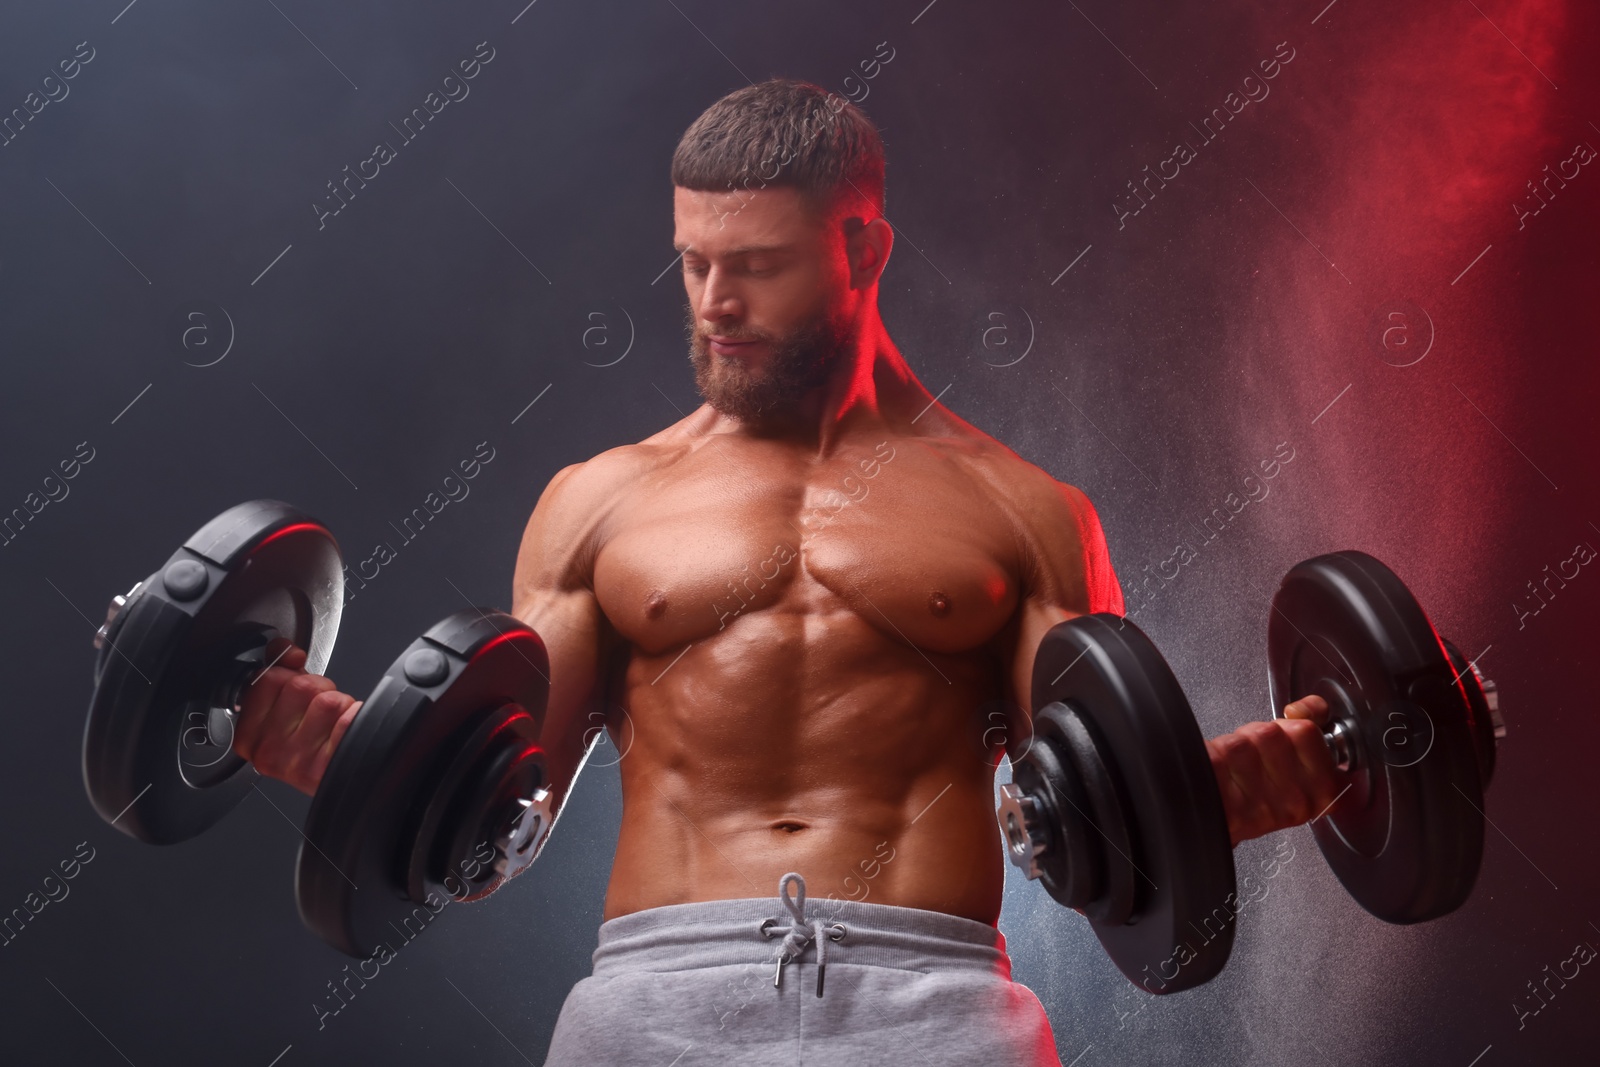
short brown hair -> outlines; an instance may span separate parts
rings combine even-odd
[[[883,215],[885,155],[878,129],[854,103],[814,84],[790,79],[770,79],[729,93],[708,107],[685,131],[672,157],[671,178],[673,185],[694,190],[719,192],[780,186],[798,189],[812,209],[824,219],[837,209],[864,209],[870,218]]]

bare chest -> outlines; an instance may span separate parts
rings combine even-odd
[[[786,616],[801,622],[847,613],[890,638],[930,651],[957,653],[981,646],[1006,624],[1017,604],[1016,562],[1008,519],[980,485],[948,458],[908,442],[887,442],[846,450],[824,462],[807,462],[775,452],[704,449],[638,484],[615,508],[595,564],[595,589],[601,608],[620,635],[644,654],[659,654],[745,626],[748,620]]]

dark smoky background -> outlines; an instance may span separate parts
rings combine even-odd
[[[1217,980],[1177,997],[1149,998],[1119,976],[1081,920],[1011,873],[1001,925],[1021,979],[1049,1009],[1063,1063],[1486,1064],[1572,1061],[1591,1041],[1595,975],[1530,990],[1583,941],[1599,946],[1591,680],[1600,579],[1575,562],[1599,545],[1595,350],[1600,124],[1594,7],[1570,2],[1202,4],[710,3],[204,4],[112,1],[0,5],[0,498],[6,743],[0,747],[1,913],[50,897],[0,945],[8,1063],[539,1062],[567,989],[588,972],[620,811],[614,749],[597,750],[541,862],[486,903],[450,910],[320,1029],[317,1008],[348,961],[300,927],[291,884],[307,799],[270,781],[209,835],[169,849],[143,847],[100,821],[86,801],[78,764],[95,629],[106,606],[215,512],[256,496],[288,500],[331,525],[352,564],[394,550],[349,602],[329,675],[358,695],[425,626],[469,602],[509,608],[511,568],[527,513],[556,469],[657,431],[699,403],[685,355],[667,165],[681,130],[723,92],[772,75],[803,78],[855,98],[884,131],[895,252],[880,291],[885,322],[918,375],[951,409],[1094,500],[1133,619],[1160,644],[1210,737],[1267,714],[1264,623],[1275,582],[1295,560],[1345,547],[1378,555],[1412,587],[1438,627],[1499,683],[1509,728],[1486,811],[1492,821],[1476,894],[1457,914],[1417,927],[1380,924],[1341,891],[1304,827],[1240,846],[1235,859],[1267,892],[1240,915],[1233,961]],[[394,526],[479,450],[492,457],[412,541]],[[384,142],[391,151],[353,198],[329,192]],[[426,123],[404,121],[432,92],[451,97]]]

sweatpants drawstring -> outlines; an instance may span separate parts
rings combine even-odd
[[[805,881],[799,873],[789,872],[780,879],[779,898],[792,917],[792,922],[785,926],[778,925],[778,921],[770,918],[763,921],[759,928],[762,936],[769,938],[781,933],[784,937],[774,976],[774,987],[780,987],[782,969],[785,963],[799,958],[808,944],[815,943],[817,964],[816,996],[820,998],[823,994],[826,959],[826,946],[829,941],[841,941],[848,931],[843,924],[836,922],[824,928],[826,935],[818,939],[815,925],[805,919]],[[797,884],[797,894],[792,898],[787,889],[791,881]]]

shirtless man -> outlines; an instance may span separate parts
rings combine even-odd
[[[512,612],[539,632],[549,651],[552,683],[543,738],[558,811],[603,719],[619,750],[623,811],[594,967],[563,1005],[547,1064],[842,1063],[882,1062],[892,1049],[920,1064],[1058,1064],[1051,1028],[1036,997],[1014,981],[998,923],[1006,863],[993,805],[998,759],[1028,747],[1031,663],[1042,634],[1064,618],[1124,609],[1099,522],[1089,500],[942,407],[915,376],[880,321],[876,294],[894,239],[883,213],[883,154],[876,128],[855,106],[808,83],[774,80],[731,93],[686,131],[673,157],[675,247],[682,252],[691,360],[705,405],[658,434],[558,471],[533,509],[515,568]],[[1327,708],[1317,697],[1290,706],[1288,720],[1252,724],[1208,743],[1235,843],[1305,821],[1335,798],[1334,769],[1317,727]],[[311,793],[358,703],[303,667],[295,649],[250,689],[234,747],[261,771]]]

